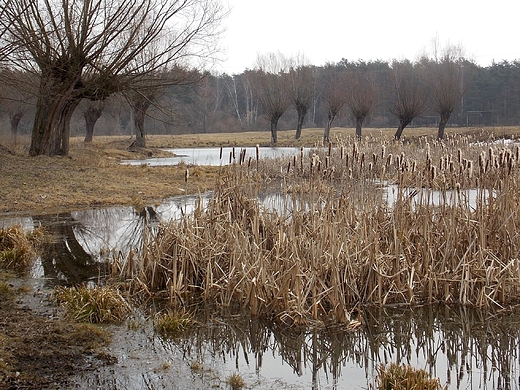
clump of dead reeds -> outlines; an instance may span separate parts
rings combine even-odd
[[[294,156],[289,166],[286,160],[267,160],[254,165],[236,164],[223,169],[208,205],[199,202],[193,214],[161,226],[155,232],[145,230],[142,249],[132,252],[116,265],[137,291],[168,296],[173,305],[183,305],[193,294],[220,305],[242,305],[254,315],[264,315],[292,325],[331,321],[348,325],[352,323],[350,312],[358,305],[412,304],[442,302],[479,306],[504,305],[520,303],[520,245],[518,223],[520,219],[518,153],[503,145],[474,145],[468,139],[458,137],[443,142],[422,140],[413,145],[362,140],[340,141],[338,147],[320,148]],[[277,210],[267,210],[258,200],[261,189],[277,184],[283,195]],[[390,205],[386,198],[392,190],[395,201]],[[433,194],[443,201],[432,201]],[[476,198],[471,202],[467,190]]]
[[[19,274],[23,274],[28,272],[37,257],[37,246],[41,240],[43,235],[42,229],[36,229],[32,232],[26,233],[21,225],[13,225],[9,227],[0,229],[0,267],[6,270],[14,271]]]
[[[94,287],[80,286],[75,287],[57,287],[54,292],[55,299],[65,311],[65,317],[77,322],[96,323],[118,323],[124,320],[131,312],[131,307],[116,288],[109,286],[98,286]]]
[[[438,378],[432,378],[430,374],[423,370],[414,368],[408,365],[400,365],[393,363],[387,365],[381,364],[377,370],[377,390],[441,390],[443,389]]]

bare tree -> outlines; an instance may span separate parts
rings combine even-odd
[[[297,123],[297,127],[295,136],[296,140],[300,140],[304,119],[316,96],[316,69],[310,66],[304,55],[298,55],[289,69],[289,98],[296,110],[298,116]]]
[[[438,139],[443,139],[446,125],[452,114],[461,101],[468,87],[468,74],[464,79],[464,60],[461,48],[449,45],[444,49],[441,58],[435,57],[432,63],[429,64],[432,87],[432,96],[433,108],[440,117],[438,131]]]
[[[32,109],[35,103],[34,95],[37,89],[38,81],[34,76],[25,72],[11,69],[3,69],[0,73],[0,78],[2,86],[0,93],[2,100],[2,109],[8,114],[11,128],[11,135],[16,139],[20,122],[27,112]]]
[[[324,88],[322,94],[327,106],[327,119],[324,133],[323,142],[327,144],[330,140],[330,130],[336,117],[344,106],[346,102],[346,79],[343,70],[329,64],[324,70],[324,82],[323,80]]]
[[[290,102],[287,85],[287,74],[288,66],[287,61],[284,56],[279,53],[272,53],[257,57],[257,79],[259,91],[259,98],[266,116],[268,117],[270,123],[271,143],[277,144],[277,125],[279,120],[289,106]]]
[[[393,106],[390,111],[399,120],[398,128],[394,136],[396,140],[400,139],[404,129],[412,120],[423,112],[426,106],[428,99],[428,90],[424,81],[424,69],[408,61],[401,62],[395,61],[392,64],[392,77],[394,92]]]
[[[256,124],[258,113],[259,100],[258,93],[254,86],[255,84],[256,72],[250,70],[246,70],[241,77],[241,83],[244,94],[245,116],[246,123],[249,129]]]
[[[378,92],[374,78],[372,74],[365,70],[360,69],[360,70],[351,71],[348,76],[348,90],[346,98],[348,105],[356,123],[356,137],[360,140],[362,133],[362,125],[365,119],[371,112],[377,104]]]
[[[8,29],[1,39],[1,48],[9,48],[7,58],[11,66],[34,70],[41,78],[30,150],[31,155],[44,155],[69,154],[70,117],[82,98],[102,100],[111,94],[125,89],[148,74],[196,56],[214,53],[216,45],[211,45],[218,36],[220,22],[224,14],[221,4],[215,0],[18,0],[7,5],[6,0],[0,0],[3,16],[0,22],[0,29]]]

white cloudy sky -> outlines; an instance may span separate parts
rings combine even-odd
[[[253,68],[257,54],[280,51],[288,56],[303,52],[313,65],[322,65],[328,62],[336,62],[344,58],[351,60],[390,60],[394,58],[414,59],[426,49],[430,49],[432,40],[437,37],[441,44],[461,44],[465,49],[466,55],[485,67],[493,61],[520,59],[520,30],[518,26],[520,19],[517,0],[437,0],[433,1],[395,0],[222,0],[232,9],[225,22],[226,31],[221,42],[226,60],[215,69],[232,74],[240,73],[247,68]]]

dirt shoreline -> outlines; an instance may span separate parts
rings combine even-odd
[[[19,389],[23,388],[44,389],[68,388],[71,377],[79,372],[91,371],[101,366],[114,363],[117,359],[100,349],[110,343],[110,333],[102,328],[93,325],[72,323],[65,320],[59,315],[59,311],[49,298],[49,291],[45,291],[39,286],[31,283],[29,279],[17,278],[2,274],[0,280],[3,286],[0,296],[0,389]]]

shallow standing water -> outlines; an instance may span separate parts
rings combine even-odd
[[[218,166],[230,164],[234,162],[239,162],[242,154],[242,158],[243,162],[247,162],[251,159],[256,161],[258,151],[258,158],[275,158],[285,156],[291,156],[300,152],[301,148],[287,147],[245,147],[241,148],[237,147],[226,147],[224,148],[181,148],[165,149],[173,154],[173,157],[159,158],[153,158],[141,160],[124,160],[121,164],[136,165],[161,166],[174,165],[181,163],[193,165],[201,165]]]
[[[164,340],[154,334],[148,315],[132,319],[134,325],[130,329],[125,326],[114,328],[114,341],[108,350],[119,358],[117,364],[77,378],[77,388],[122,388],[127,389],[156,388],[227,388],[225,378],[233,373],[240,373],[250,388],[265,389],[362,389],[373,385],[378,364],[392,362],[408,364],[428,371],[451,389],[520,389],[520,314],[506,311],[493,312],[438,305],[411,310],[402,308],[364,310],[361,314],[365,326],[352,333],[331,329],[298,332],[292,329],[251,318],[239,312],[221,313],[206,311],[200,313],[199,323],[192,331],[172,340]],[[37,285],[74,284],[97,280],[103,273],[103,258],[137,246],[145,223],[157,223],[191,211],[197,197],[182,196],[174,198],[157,207],[148,207],[138,213],[131,207],[118,207],[61,214],[53,217],[43,216],[4,219],[0,225],[22,223],[28,230],[40,223],[60,238],[36,264],[32,273]],[[146,312],[153,313],[153,307],[147,307]]]

